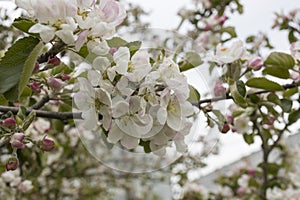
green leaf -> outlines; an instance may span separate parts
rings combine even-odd
[[[24,18],[19,18],[15,19],[15,20],[12,25],[16,28],[22,31],[23,32],[36,36],[39,36],[39,34],[37,34],[29,33],[28,31],[32,26],[36,24],[36,23],[31,20]]]
[[[287,90],[283,93],[283,97],[287,98],[292,96],[297,93],[298,93],[298,88],[292,88]]]
[[[296,110],[295,110],[291,112],[288,118],[289,124],[292,124],[296,122],[300,117],[300,109]]]
[[[293,105],[293,101],[292,101],[288,99],[282,99],[280,100],[281,102],[281,106],[283,111],[287,113],[289,113],[291,110]]]
[[[268,171],[269,174],[275,176],[276,176],[278,172],[281,168],[280,165],[279,165],[275,163],[266,163]],[[264,163],[261,163],[257,166],[263,169]]]
[[[86,45],[82,46],[82,47],[79,51],[75,51],[75,50],[73,51],[82,57],[85,58],[89,55],[89,53],[88,49]]]
[[[13,100],[17,98],[18,91],[17,90],[18,88],[16,87],[19,82],[23,69],[25,63],[28,58],[35,47],[39,42],[39,40],[35,38],[31,37],[27,37],[19,40],[11,47],[8,50],[3,58],[1,59],[0,64],[0,94],[4,94],[4,96],[10,100]]]
[[[233,98],[234,102],[240,106],[240,107],[245,108],[247,107],[247,102],[245,98],[246,97],[241,96],[240,92],[238,90],[237,85],[238,84],[234,83],[230,85],[230,91],[231,95]]]
[[[150,153],[151,151],[150,145],[150,141],[146,141],[140,140],[140,141],[139,145],[143,147],[144,148],[144,152],[146,153]]]
[[[249,79],[246,83],[247,86],[255,88],[263,89],[273,91],[282,91],[285,89],[282,86],[275,82],[274,82],[262,77],[258,78],[253,78]]]
[[[282,68],[289,69],[293,68],[295,64],[293,57],[288,54],[280,52],[272,52],[267,58],[264,63],[264,66],[269,67],[278,67]]]
[[[0,105],[8,105],[8,100],[3,96],[5,95],[0,94]]]
[[[27,116],[23,122],[22,127],[23,131],[27,130],[28,128],[35,119],[36,115],[35,111],[31,111],[28,116]]]
[[[240,79],[241,70],[242,64],[241,66],[241,62],[237,61],[235,62],[234,62],[228,65],[227,71],[227,75],[233,80],[236,81]]]
[[[193,68],[198,66],[202,64],[203,62],[199,54],[194,52],[187,52],[185,55],[184,60],[179,63],[180,70],[181,72],[186,71]]]
[[[246,95],[246,88],[244,82],[240,80],[239,79],[236,83],[236,86],[239,93],[242,97],[245,97]]]
[[[212,112],[217,118],[221,125],[225,124],[223,123],[226,122],[226,118],[224,116],[221,112],[222,111],[216,110],[212,110]]]
[[[252,134],[243,134],[244,141],[249,145],[254,143],[254,135]]]
[[[192,103],[196,103],[199,102],[201,97],[198,91],[193,86],[189,85],[189,89],[190,89],[188,101]]]
[[[277,67],[267,67],[263,70],[263,74],[267,74],[272,76],[284,79],[288,79],[290,76],[289,70],[287,68]]]
[[[65,74],[69,74],[74,71],[68,66],[62,62],[61,62],[59,66],[57,66],[51,70],[51,75],[54,76],[58,74],[64,73]]]
[[[123,39],[119,37],[113,37],[112,39],[108,40],[107,41],[109,47],[114,48],[118,48],[124,46],[126,46],[128,42]]]
[[[270,93],[267,97],[267,99],[268,101],[280,106],[281,106],[281,102],[279,98],[276,94]]]
[[[44,47],[44,43],[43,42],[39,42],[39,44],[37,44],[28,57],[25,62],[22,73],[20,79],[18,89],[19,97],[20,97],[31,76],[33,71],[35,67],[36,59],[37,61],[38,57],[41,53]]]
[[[296,38],[293,30],[291,30],[288,35],[289,42],[292,43],[297,41],[298,40],[297,37]]]
[[[236,30],[235,32],[235,27],[231,26],[227,26],[229,27],[225,27],[221,29],[221,33],[228,33],[232,38],[237,37]]]
[[[255,94],[250,94],[249,97],[250,101],[255,104],[258,104],[260,102],[260,98]]]
[[[131,58],[135,53],[135,52],[139,50],[142,44],[142,42],[140,41],[132,41],[134,42],[130,42],[125,45],[125,46],[129,48]]]

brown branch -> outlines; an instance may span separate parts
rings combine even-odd
[[[48,60],[54,57],[64,49],[65,45],[63,42],[58,42],[56,43],[55,43],[49,51],[44,54],[40,56],[39,57],[37,60],[39,63],[43,63],[48,62]]]
[[[50,97],[47,95],[45,95],[41,100],[37,102],[28,109],[31,109],[38,110],[44,106],[48,101],[49,103]]]
[[[81,113],[77,112],[78,113],[68,112],[56,112],[39,110],[31,109],[27,109],[26,112],[26,114],[28,114],[32,111],[35,111],[37,117],[47,118],[54,119],[58,119],[64,121],[70,119],[83,119],[81,115]],[[0,112],[9,112],[9,111],[13,113],[13,114],[17,114],[19,110],[19,108],[17,107],[4,106],[0,106]]]
[[[205,103],[210,103],[217,102],[223,100],[228,100],[233,99],[233,97],[229,95],[227,95],[225,96],[218,97],[207,99],[201,100],[198,102],[197,103],[193,103],[193,105],[199,105]],[[294,82],[290,84],[283,85],[281,86],[285,89],[289,89],[299,87],[300,82]],[[271,92],[275,92],[271,90],[263,90],[261,91],[255,92],[247,95],[248,98],[250,95],[257,94],[255,95],[262,94]]]

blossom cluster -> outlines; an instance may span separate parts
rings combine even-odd
[[[77,51],[86,43],[88,43],[89,50],[93,52],[95,47],[96,46],[101,43],[100,39],[111,37],[115,32],[115,27],[122,23],[126,16],[126,11],[119,3],[114,0],[102,0],[97,5],[95,0],[53,0],[40,1],[34,0],[16,0],[17,6],[26,10],[29,16],[38,22],[30,28],[28,33],[36,33],[40,34],[41,39],[46,43],[56,38],[56,37],[60,39],[66,44],[74,46]]]
[[[78,77],[78,91],[74,96],[74,103],[81,112],[84,119],[83,126],[89,130],[100,128],[107,133],[107,141],[113,144],[119,143],[127,149],[133,149],[142,143],[147,143],[152,152],[159,154],[165,154],[165,149],[170,143],[170,141],[174,141],[178,152],[183,152],[187,149],[183,137],[189,133],[192,123],[189,118],[194,114],[194,109],[191,103],[187,101],[190,92],[186,77],[180,72],[179,67],[171,58],[166,57],[154,63],[150,63],[150,56],[146,50],[139,50],[132,55],[128,47],[119,47],[113,54],[113,60],[111,63],[108,58],[100,56],[94,59],[92,65],[93,69],[87,72],[87,78]]]

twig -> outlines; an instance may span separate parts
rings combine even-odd
[[[55,43],[49,51],[44,54],[40,56],[39,57],[37,60],[39,63],[43,63],[48,62],[49,59],[52,58],[59,53],[64,49],[65,45],[63,42],[59,42]]]
[[[208,99],[200,100],[199,102],[195,103],[192,104],[195,105],[199,105],[204,103],[208,103],[217,102],[223,100],[228,100],[233,99],[233,97],[229,95],[227,95],[225,96],[212,98]],[[283,85],[281,86],[285,89],[289,89],[299,87],[299,82],[294,82],[294,83]],[[257,94],[255,95],[262,94],[271,92],[275,92],[271,90],[263,90],[261,91],[255,92],[247,95],[248,98],[250,95]]]
[[[31,109],[38,110],[44,106],[48,101],[49,103],[50,97],[47,95],[45,95],[41,100],[37,102],[28,109]]]
[[[82,115],[81,113],[77,112],[78,113],[70,112],[56,112],[39,110],[31,109],[27,109],[26,112],[26,114],[28,114],[33,111],[35,111],[37,117],[47,118],[54,119],[58,119],[64,121],[70,119],[83,119],[81,115]],[[13,114],[17,114],[19,110],[19,108],[17,107],[4,106],[0,106],[0,112],[9,112],[9,111],[13,113]]]

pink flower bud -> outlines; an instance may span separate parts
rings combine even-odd
[[[16,124],[16,120],[15,119],[10,117],[11,118],[6,118],[6,119],[2,121],[2,126],[8,128],[15,128]]]
[[[214,94],[217,96],[224,96],[226,94],[226,90],[223,86],[221,81],[219,80],[218,80],[215,85],[214,90]]]
[[[29,84],[29,86],[33,92],[40,93],[41,92],[41,88],[39,86],[36,82],[33,82]]]
[[[249,64],[251,66],[249,67],[255,70],[260,70],[262,68],[263,64],[263,62],[261,58],[259,57],[255,57],[257,58],[252,59]]]
[[[63,84],[63,83],[60,79],[54,78],[49,78],[48,80],[48,84],[50,88],[56,91],[58,91],[62,88]]]
[[[40,148],[44,151],[51,151],[55,149],[55,144],[54,140],[50,138],[46,138],[46,136],[45,136],[40,143]]]
[[[228,132],[230,129],[230,128],[229,124],[225,123],[224,124],[221,130],[221,133],[225,133],[224,134]]]
[[[35,73],[39,72],[40,68],[39,62],[36,62],[35,65],[33,72],[34,73]]]
[[[242,196],[244,193],[244,189],[240,187],[239,187],[236,192],[238,196]]]
[[[26,136],[22,133],[14,133],[16,134],[12,135],[10,142],[12,147],[15,148],[20,149],[24,149],[26,147],[24,143],[23,142],[23,141],[25,137]]]
[[[248,169],[248,173],[250,176],[254,176],[256,172],[255,171],[254,169]]]
[[[233,124],[234,121],[234,117],[231,115],[227,115],[227,121],[229,124]]]
[[[113,57],[114,53],[119,49],[116,48],[111,48],[109,51],[109,52]]]
[[[8,159],[6,163],[6,170],[8,171],[12,170],[13,171],[17,169],[19,165],[19,162],[17,157],[12,157]]]
[[[61,62],[61,60],[57,57],[56,56],[48,60],[47,64],[53,65],[56,66],[60,64]]]
[[[218,19],[219,24],[223,24],[228,18],[228,17],[224,15],[222,16]]]
[[[61,79],[65,81],[66,80],[70,80],[71,77],[69,75],[62,73],[61,75]]]
[[[300,79],[300,75],[296,73],[292,73],[289,75],[291,76],[289,77],[295,81],[299,81]]]

